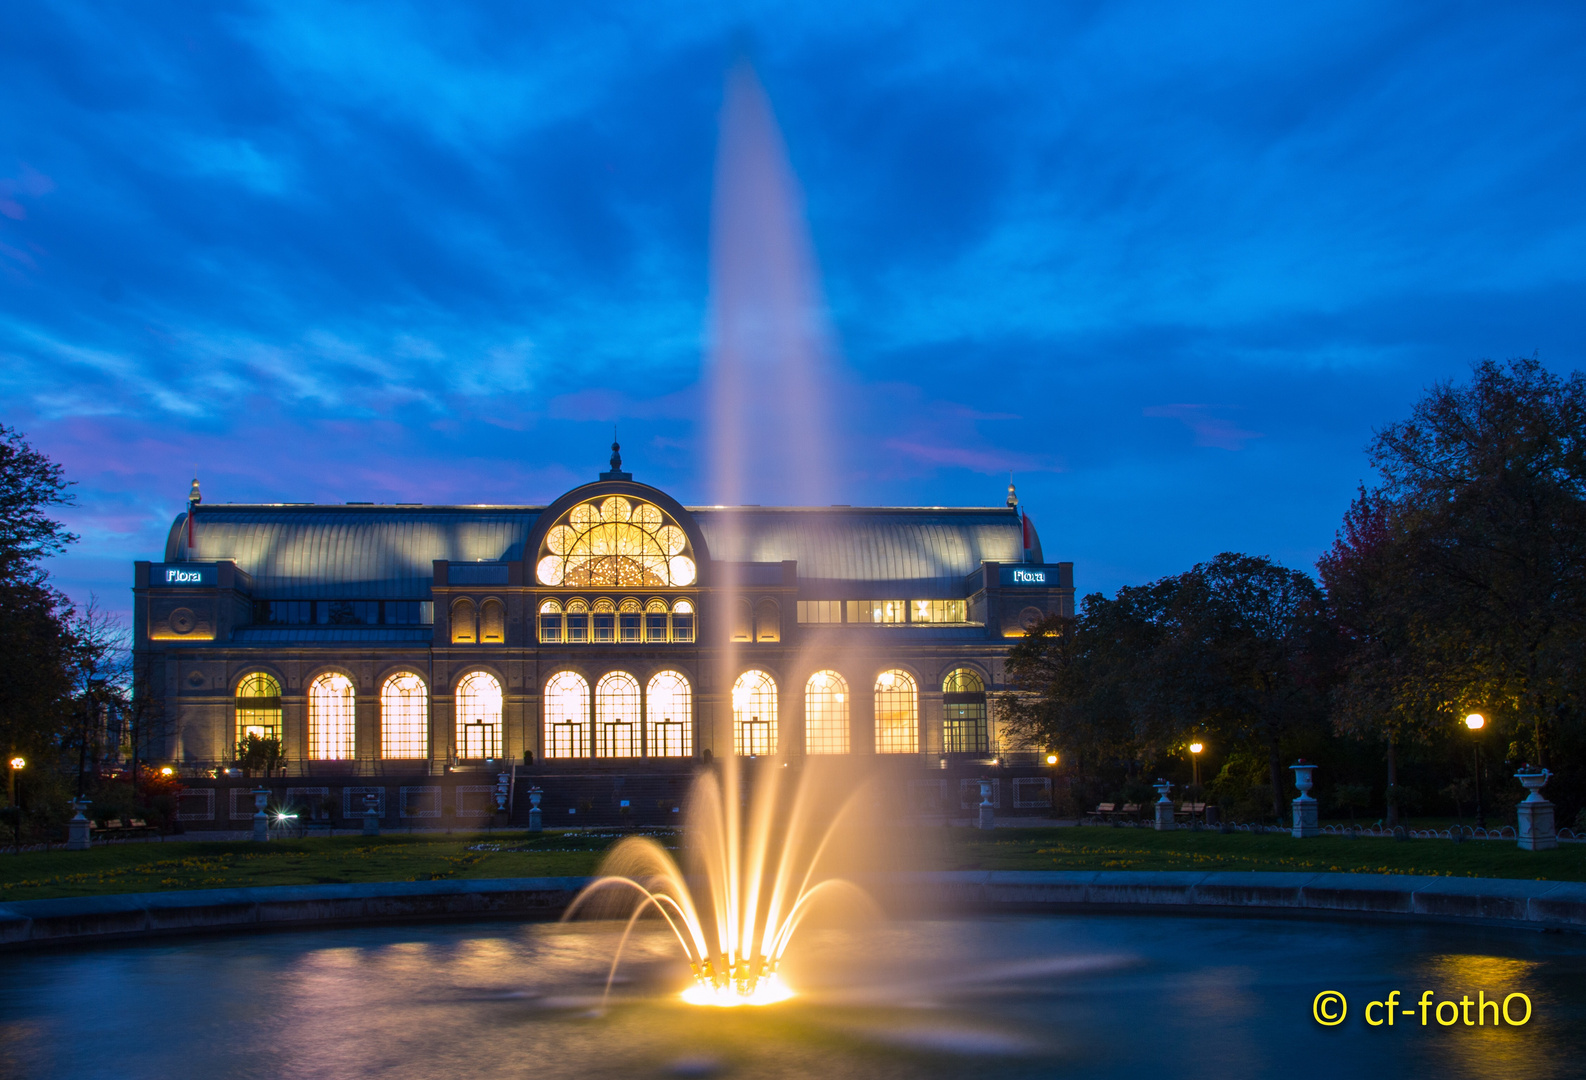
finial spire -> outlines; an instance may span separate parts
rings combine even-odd
[[[615,425],[614,428],[614,440],[611,446],[610,471],[599,474],[601,480],[631,480],[631,473],[622,471],[622,461],[620,453],[620,443],[615,440]]]
[[[1016,508],[1018,504],[1018,500],[1015,487],[1013,480],[1013,474],[1010,470],[1009,479],[1009,483],[1007,491],[1007,505],[1011,508]]]
[[[188,501],[194,505],[200,504],[202,500],[199,481],[197,477],[195,467],[195,475],[193,479],[188,497]]]

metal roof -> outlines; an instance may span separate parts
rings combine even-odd
[[[256,595],[279,599],[428,598],[436,559],[467,563],[518,560],[542,507],[452,506],[202,505],[195,516],[194,546],[188,551],[184,515],[172,527],[166,561],[232,559],[254,578]],[[770,563],[797,560],[801,590],[810,596],[870,594],[875,598],[906,595],[917,598],[960,596],[964,579],[986,561],[1013,563],[1023,558],[1020,514],[1006,508],[851,508],[689,507],[716,560]]]

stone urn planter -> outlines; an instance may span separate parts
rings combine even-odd
[[[1542,797],[1541,790],[1552,775],[1547,769],[1518,772],[1515,777],[1528,790],[1528,796],[1517,805],[1518,847],[1523,850],[1548,850],[1558,846],[1554,805]]]
[[[1320,835],[1317,800],[1309,794],[1314,784],[1313,776],[1316,766],[1301,760],[1289,768],[1295,773],[1295,784],[1300,793],[1291,803],[1293,819],[1291,834],[1297,838],[1314,837]]]
[[[1176,828],[1174,820],[1174,809],[1169,794],[1173,785],[1160,778],[1152,786],[1160,796],[1154,805],[1155,813],[1155,829],[1159,831],[1168,831]]]

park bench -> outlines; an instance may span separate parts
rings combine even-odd
[[[1203,816],[1207,805],[1205,802],[1184,802],[1178,811],[1178,816],[1192,819]]]
[[[1105,819],[1116,812],[1116,803],[1101,803],[1096,806],[1091,813],[1094,816]]]
[[[1141,811],[1141,804],[1133,803],[1126,803],[1119,812],[1125,816],[1129,816],[1138,817]]]

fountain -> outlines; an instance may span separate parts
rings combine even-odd
[[[626,914],[626,924],[616,947],[606,985],[608,994],[629,935],[640,918],[650,912],[662,918],[687,959],[694,982],[682,995],[689,1003],[718,1006],[765,1005],[791,998],[792,990],[781,978],[780,966],[799,928],[820,901],[846,897],[864,911],[874,908],[863,889],[830,871],[840,853],[852,850],[854,792],[830,815],[815,769],[793,770],[787,760],[765,760],[748,799],[743,798],[741,770],[735,757],[727,757],[720,774],[707,772],[695,782],[686,834],[693,844],[693,873],[688,875],[666,849],[651,838],[633,837],[620,841],[603,862],[600,876],[575,898],[563,920],[583,914]],[[795,775],[792,792],[784,792],[784,777]]]

